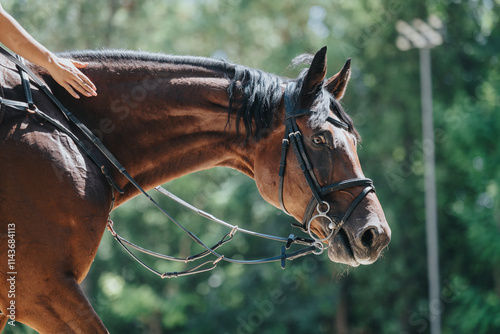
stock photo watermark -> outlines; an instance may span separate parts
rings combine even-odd
[[[15,238],[16,234],[16,225],[12,223],[7,225],[8,248],[7,257],[7,266],[8,270],[6,274],[8,279],[6,279],[8,288],[7,293],[8,300],[9,300],[7,308],[8,325],[15,326],[16,312],[16,278],[17,274],[16,263],[16,242]]]

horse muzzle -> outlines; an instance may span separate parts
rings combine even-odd
[[[366,265],[374,263],[379,257],[382,251],[389,243],[391,238],[389,234],[384,231],[381,227],[370,225],[367,226],[359,232],[355,231],[348,225],[344,225],[336,235],[329,240],[328,257],[334,262],[343,263],[355,267],[361,264]]]
[[[313,197],[306,209],[302,226],[303,230],[309,234],[309,236],[318,242],[327,242],[329,246],[328,249],[329,258],[334,262],[347,264],[351,266],[356,267],[362,264],[367,265],[376,261],[379,257],[381,252],[388,244],[391,238],[390,230],[384,216],[380,217],[377,214],[371,213],[364,217],[356,217],[352,214],[359,204],[371,192],[375,190],[372,186],[367,186],[357,197],[343,215],[337,217],[332,215],[330,211],[330,205],[325,201],[319,204]],[[356,224],[363,220],[363,225]]]

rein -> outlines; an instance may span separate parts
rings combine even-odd
[[[36,114],[70,137],[94,163],[98,166],[105,177],[111,188],[112,197],[110,209],[111,214],[115,200],[114,191],[122,192],[107,169],[99,160],[83,143],[78,137],[58,121],[39,110],[33,101],[29,79],[30,78],[35,82],[39,89],[45,93],[64,115],[68,121],[77,126],[80,130],[101,152],[107,160],[159,210],[193,240],[205,249],[203,252],[184,258],[178,258],[153,252],[132,243],[118,235],[113,228],[113,221],[108,217],[107,227],[117,242],[137,261],[148,270],[162,278],[168,278],[184,276],[213,270],[221,260],[232,263],[249,264],[256,264],[281,261],[281,267],[285,269],[287,259],[292,260],[299,257],[310,254],[320,255],[326,247],[317,238],[309,239],[298,237],[292,234],[287,238],[258,233],[243,229],[225,222],[183,201],[160,186],[155,188],[159,192],[204,217],[232,229],[216,245],[209,247],[198,237],[183,226],[164,210],[130,175],[114,156],[88,128],[63,106],[61,102],[53,95],[49,89],[24,63],[21,57],[17,56],[0,46],[0,52],[9,60],[16,64],[20,74],[25,96],[27,102],[22,102],[5,99],[0,96],[0,104],[18,111]],[[231,240],[237,231],[254,236],[287,243],[281,249],[280,255],[258,260],[239,260],[228,258],[216,252],[219,247]],[[162,259],[188,263],[202,258],[208,255],[214,255],[216,259],[206,261],[192,268],[179,272],[172,272],[162,273],[152,268],[139,259],[128,249],[127,245],[132,248],[143,253]],[[308,246],[290,253],[285,252],[295,243]]]

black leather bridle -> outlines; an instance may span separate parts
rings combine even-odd
[[[300,228],[317,241],[322,242],[334,237],[349,218],[352,213],[357,206],[368,193],[375,190],[372,179],[366,178],[359,178],[349,179],[323,186],[320,185],[314,172],[314,169],[307,155],[301,133],[296,121],[297,117],[311,115],[314,111],[307,109],[298,109],[293,100],[292,96],[296,83],[290,81],[286,86],[284,95],[285,113],[285,135],[282,144],[282,150],[279,173],[279,200],[281,208],[285,213],[289,214],[285,207],[283,195],[284,179],[286,168],[286,161],[288,149],[291,143],[299,165],[310,188],[312,193],[312,197],[305,211],[302,224],[291,224]],[[328,214],[330,210],[330,206],[324,198],[329,194],[342,190],[361,186],[366,186],[354,200],[344,214],[340,222],[335,223]],[[311,222],[317,218],[325,218],[329,223],[326,230],[332,232],[326,237],[321,239],[311,233]],[[338,128],[348,131],[349,129],[347,124],[328,116],[327,121]],[[318,212],[314,216],[314,210]]]

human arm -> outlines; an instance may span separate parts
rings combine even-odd
[[[88,97],[97,95],[95,86],[88,77],[83,74],[79,69],[87,66],[87,63],[80,62],[62,58],[59,58],[38,42],[9,14],[3,8],[0,3],[0,38],[0,42],[16,53],[31,62],[47,69],[51,76],[75,98],[79,98],[78,92]]]

